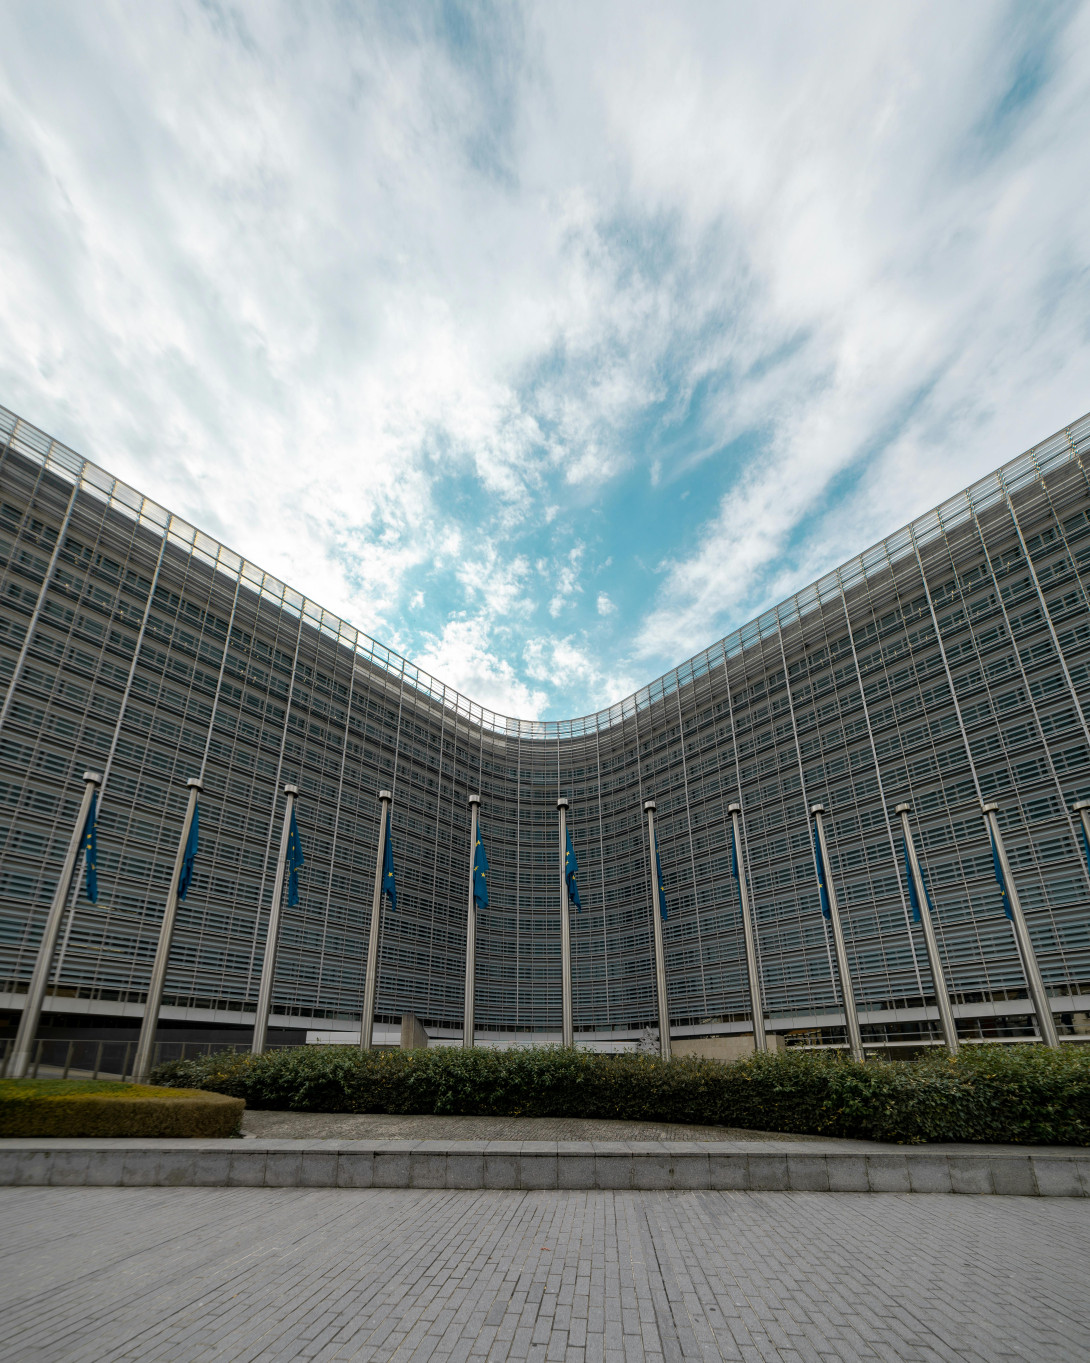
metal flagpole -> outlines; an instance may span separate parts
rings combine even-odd
[[[734,840],[734,853],[737,859],[738,882],[753,1022],[755,1050],[759,1052],[767,1050],[762,993],[756,947],[755,927],[752,918],[741,838],[741,804],[732,801],[726,808],[732,819],[732,832]]]
[[[893,812],[900,816],[911,877],[915,892],[914,908],[918,909],[920,922],[926,946],[945,1044],[949,1054],[957,1054],[959,1049],[956,1024],[930,912],[930,908],[909,822],[910,803],[898,803]]]
[[[380,944],[381,911],[383,898],[383,872],[385,857],[388,816],[392,802],[392,792],[383,789],[379,794],[381,808],[372,911],[369,935],[363,1004],[361,1018],[360,1049],[365,1052],[372,1050],[374,1014]]]
[[[46,922],[17,1032],[12,1060],[8,1072],[11,1078],[23,1078],[31,1059],[31,1055],[65,910],[76,873],[77,861],[83,841],[90,806],[95,792],[102,781],[101,773],[86,771],[83,777],[85,785],[75,825]]]
[[[1050,1048],[1059,1048],[1059,1042],[1054,1019],[1027,926],[996,817],[999,806],[994,802],[981,801],[981,810],[998,857],[1003,876],[1005,896],[1014,933],[1035,1012],[1041,1041]]]
[[[570,929],[570,903],[566,872],[567,816],[569,801],[565,796],[557,799],[559,818],[559,861],[561,888],[561,955],[562,977],[562,1046],[571,1048],[574,1044],[572,1001],[571,946]]]
[[[284,882],[292,813],[299,788],[291,783],[283,787],[286,800],[279,860],[275,876],[252,1044],[252,1055],[262,1055],[266,1046],[269,1014],[271,1010]]]
[[[150,1072],[164,983],[179,898],[179,883],[198,795],[204,787],[199,778],[192,777],[187,780],[188,799],[159,936],[132,1073],[133,1082],[144,1082]]]
[[[475,1040],[475,955],[477,910],[475,896],[475,856],[479,825],[480,795],[469,795],[468,800],[471,815],[468,905],[467,912],[467,933],[463,1035],[463,1048],[472,1048]]]
[[[823,819],[826,807],[819,802],[810,806],[816,829],[830,923],[832,928],[835,955],[851,1053],[854,1059],[861,1061],[865,1059],[861,1037],[861,1033],[849,969],[845,942],[835,890],[831,879]]]
[[[654,938],[656,986],[659,1024],[660,1056],[665,1061],[671,1060],[671,1041],[666,982],[664,946],[654,820],[657,803],[653,800],[648,800],[643,803],[648,822],[649,858],[652,883],[653,930]]]

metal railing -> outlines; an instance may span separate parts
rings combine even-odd
[[[131,1080],[137,1040],[109,1040],[66,1038],[39,1038],[36,1042],[27,1078],[46,1077]],[[251,1042],[192,1041],[178,1042],[163,1041],[155,1043],[152,1067],[168,1062],[222,1053],[250,1053]],[[9,1059],[13,1051],[14,1039],[10,1038],[0,1042],[0,1078],[6,1077]],[[266,1051],[292,1048],[284,1045],[271,1045]]]

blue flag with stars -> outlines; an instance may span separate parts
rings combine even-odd
[[[922,921],[921,907],[914,879],[911,873],[911,868],[907,844],[907,839],[903,839],[905,869],[913,920],[918,923]],[[927,906],[930,913],[934,915],[934,908],[927,885],[922,865],[920,865],[920,878],[923,885]]]
[[[92,793],[84,834],[83,843],[85,854],[85,889],[88,900],[93,903],[97,903],[98,895],[97,868],[97,791]]]
[[[659,896],[659,907],[662,920],[668,922],[668,911],[665,896],[665,886],[660,857],[656,831],[655,836],[655,853],[656,873]]]
[[[1005,914],[1009,920],[1013,921],[1013,913],[1011,909],[1009,897],[1004,874],[994,834],[990,830],[990,838],[993,857],[994,872],[999,886]]]
[[[1090,841],[1087,837],[1086,829],[1080,820],[1080,828],[1088,870],[1090,873]]]
[[[396,910],[396,885],[392,846],[392,818],[388,810],[385,838],[383,861],[382,892],[388,896],[391,908]]]
[[[488,861],[482,838],[482,830],[478,819],[475,842],[473,864],[473,892],[474,902],[477,908],[483,908],[488,906],[489,900],[487,880],[488,868]]]
[[[298,871],[305,863],[294,809],[293,807],[290,820],[286,859],[287,868],[289,873],[287,903],[290,908],[299,905]]]
[[[578,911],[581,911],[581,902],[576,879],[578,865],[571,835],[570,829],[567,829],[564,871],[564,876],[570,901],[576,905]]]
[[[831,907],[826,885],[826,875],[820,848],[816,819],[815,818],[813,831],[815,864],[820,895],[821,911],[826,920],[831,920]]]
[[[178,884],[178,897],[184,901],[193,878],[195,860],[199,847],[199,807],[195,802],[192,820],[186,842]]]

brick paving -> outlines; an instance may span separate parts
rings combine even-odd
[[[1083,1363],[1090,1354],[1086,1267],[1090,1250],[1090,1205],[1064,1199],[785,1193],[495,1192],[208,1188],[0,1189],[0,1358],[37,1363],[133,1360],[149,1363],[307,1359],[318,1363],[525,1360],[535,1363],[679,1363],[683,1360],[808,1363],[824,1360],[929,1363]]]

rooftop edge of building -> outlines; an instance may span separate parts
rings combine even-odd
[[[522,719],[498,713],[472,700],[226,546],[0,404],[0,437],[5,445],[109,503],[119,511],[167,536],[216,566],[240,574],[255,591],[367,656],[372,663],[402,678],[421,693],[458,712],[483,729],[511,736],[544,739],[575,736],[608,728],[707,672],[712,666],[818,608],[827,596],[882,572],[972,512],[991,505],[1090,450],[1090,411],[848,560],[623,699],[587,715],[559,720]]]

